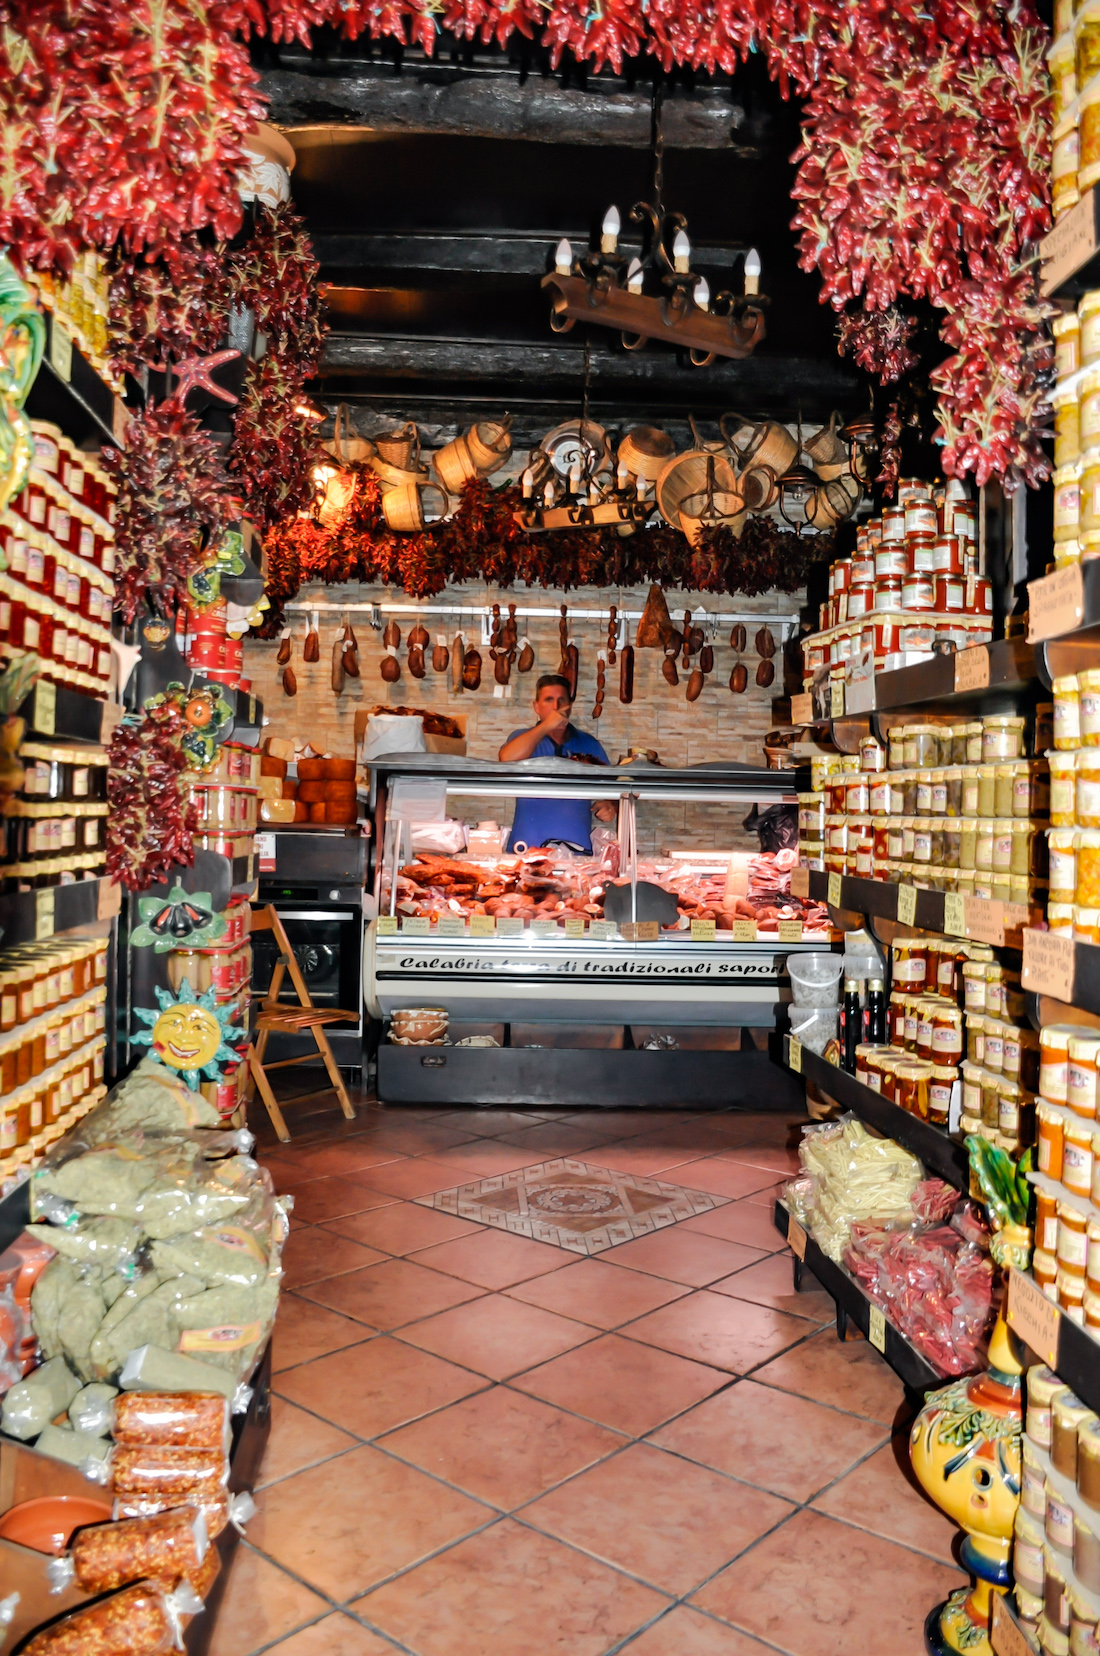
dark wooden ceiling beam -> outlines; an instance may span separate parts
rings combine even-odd
[[[374,271],[411,273],[417,271],[540,278],[551,265],[553,251],[562,235],[570,239],[577,254],[588,246],[587,226],[523,233],[503,231],[439,233],[435,232],[315,232],[311,240],[325,278],[335,279],[339,273]],[[695,269],[732,266],[732,244],[693,244],[692,262]],[[624,246],[640,244],[640,234],[629,222],[622,239]]]

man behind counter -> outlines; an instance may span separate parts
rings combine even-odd
[[[499,750],[498,759],[503,762],[516,762],[535,757],[557,757],[608,766],[608,756],[598,740],[573,726],[569,720],[572,704],[569,681],[562,675],[546,674],[538,678],[533,706],[539,723],[529,729],[514,732]],[[511,849],[521,844],[529,847],[559,845],[584,853],[591,853],[591,818],[592,810],[602,822],[615,820],[615,804],[605,800],[594,805],[588,799],[522,798],[517,799],[510,839]]]

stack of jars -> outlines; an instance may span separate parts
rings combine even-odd
[[[1032,905],[1046,901],[1045,840],[1035,824],[1047,818],[1049,790],[1046,760],[1026,755],[1028,721],[1022,716],[991,715],[954,724],[911,723],[890,730],[887,751],[870,735],[861,743],[860,754],[833,760],[837,768],[823,779],[826,796],[824,865],[827,871],[908,884],[988,899]],[[1048,711],[1038,710],[1031,750],[1040,753],[1049,737]]]
[[[115,490],[96,460],[77,449],[55,425],[34,421],[35,457],[26,485],[0,519],[0,550],[3,554],[3,572],[0,576],[0,655],[37,654],[44,678],[102,695],[109,679],[115,560],[113,523]]]
[[[1052,396],[1055,430],[1054,457],[1054,559],[1056,567],[1088,561],[1100,554],[1100,289],[1085,293],[1076,309],[1065,310],[1053,323],[1057,382]],[[1096,109],[1100,136],[1100,100]],[[1100,77],[1095,89],[1100,99]]]
[[[1047,55],[1053,93],[1052,202],[1055,220],[1062,218],[1100,178],[1100,18],[1091,7],[1069,0],[1054,0],[1054,38]]]
[[[964,1049],[963,1015],[960,1005],[960,968],[973,952],[973,945],[944,940],[924,940],[894,944],[892,951],[892,988],[887,1010],[887,1044],[860,1046],[856,1055],[856,1077],[909,1113],[946,1131],[950,1128],[952,1103],[957,1088]]]
[[[1100,1331],[1100,1129],[1097,1076],[1100,1059],[1100,1032],[1081,1025],[1049,1025],[1039,1033],[1039,1098],[1036,1111],[1036,1221],[1033,1272],[1038,1285],[1074,1319]]]
[[[124,383],[108,353],[108,329],[110,274],[102,257],[90,248],[77,256],[70,276],[59,279],[46,272],[36,274],[35,279],[43,307],[51,312],[99,376],[118,394],[122,394]]]
[[[183,982],[188,982],[196,994],[205,994],[213,989],[216,1005],[232,1008],[232,1021],[247,1028],[254,951],[249,940],[251,925],[251,906],[247,897],[240,895],[231,899],[223,913],[227,929],[214,945],[191,948],[186,946],[172,950],[167,959],[167,972],[170,984],[177,995]],[[239,1104],[239,1088],[244,1079],[244,1068],[236,1062],[225,1066],[221,1081],[200,1083],[200,1091],[223,1114],[230,1114]]]
[[[1026,1372],[1027,1404],[1022,1449],[1020,1504],[1015,1517],[1013,1563],[1017,1617],[1043,1653],[1075,1656],[1096,1649],[1097,1597],[1100,1593],[1100,1420],[1050,1368],[1037,1365]]]
[[[228,742],[218,747],[210,765],[195,777],[189,791],[190,802],[196,807],[198,823],[195,845],[233,859],[246,858],[254,853],[257,821],[260,760],[259,750]]]
[[[103,1095],[107,939],[54,939],[9,950],[0,955],[0,1183],[23,1166],[30,1166]]]
[[[75,747],[47,741],[24,742],[19,752],[24,771],[22,789],[7,801],[4,816],[0,817],[0,892],[19,892],[103,875],[105,860],[107,750],[98,746]]]
[[[1047,918],[1051,930],[1090,943],[1100,943],[1100,672],[1089,670],[1054,680],[1054,722],[1053,749],[1047,754],[1050,770],[1050,827],[1048,833],[1050,899]]]
[[[824,849],[826,798],[824,790],[817,787],[818,778],[814,775],[815,791],[797,794],[799,810],[799,860],[811,869],[824,870]],[[822,772],[822,781],[827,773]]]
[[[981,1137],[1014,1155],[1034,1143],[1039,1072],[1039,1037],[1026,1021],[1026,1006],[1018,972],[1000,964],[987,946],[971,945],[961,970],[965,1027],[966,1058],[961,1067],[962,1088],[959,1131]]]
[[[234,688],[242,689],[243,642],[241,636],[231,636],[227,630],[227,603],[224,598],[200,610],[192,608],[187,610],[185,651],[189,666],[201,677]]]

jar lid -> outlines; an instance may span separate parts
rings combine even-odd
[[[986,715],[982,721],[983,729],[1000,730],[1023,729],[1026,721],[1023,716],[1009,715]]]
[[[1048,750],[1044,755],[1052,769],[1057,768],[1067,771],[1076,769],[1078,750]]]
[[[1079,331],[1080,321],[1076,311],[1068,310],[1055,317],[1052,324],[1052,331],[1056,339]],[[1073,56],[1073,47],[1071,42],[1067,40],[1063,42],[1056,42],[1049,52],[1048,61],[1054,63],[1056,53],[1070,60]]]

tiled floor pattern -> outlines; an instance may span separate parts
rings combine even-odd
[[[623,1173],[575,1159],[559,1158],[416,1199],[422,1205],[589,1256],[715,1209],[725,1198],[691,1190],[637,1173]]]
[[[236,1559],[210,1656],[384,1656],[509,1656],[526,1649],[548,1656],[921,1656],[923,1616],[963,1578],[952,1558],[953,1527],[907,1481],[903,1388],[866,1342],[838,1343],[826,1295],[792,1292],[790,1262],[769,1219],[774,1188],[793,1164],[789,1125],[769,1116],[626,1112],[384,1111],[368,1104],[352,1123],[327,1110],[292,1112],[293,1144],[260,1153],[296,1203],[275,1345],[273,1430],[247,1538]],[[467,1177],[499,1180],[557,1156],[713,1194],[721,1205],[588,1258],[421,1203]]]

